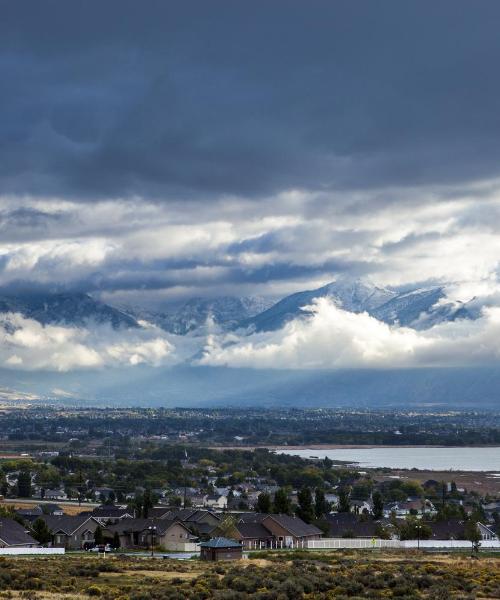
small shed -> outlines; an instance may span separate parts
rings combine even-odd
[[[242,545],[238,541],[222,537],[216,537],[218,538],[213,538],[208,541],[200,543],[201,559],[210,561],[227,560],[237,560],[242,558]]]

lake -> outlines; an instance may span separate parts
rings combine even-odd
[[[327,457],[335,461],[344,461],[355,464],[360,467],[372,468],[377,467],[430,470],[495,471],[500,473],[500,447],[421,447],[386,447],[321,449],[305,449],[275,450],[280,453],[295,455],[305,458],[323,458]]]

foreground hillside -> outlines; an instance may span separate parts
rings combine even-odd
[[[491,599],[500,597],[500,559],[483,557],[479,560],[473,560],[465,556],[437,556],[420,554],[372,553],[325,553],[288,552],[263,555],[237,562],[223,563],[203,563],[197,560],[189,561],[156,560],[133,557],[111,557],[104,559],[84,556],[26,559],[0,559],[0,598],[59,599],[98,597],[108,600],[202,600],[212,598],[224,600],[254,599],[259,600],[389,598],[446,600],[451,599]]]

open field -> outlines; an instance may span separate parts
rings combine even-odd
[[[17,509],[31,509],[35,506],[46,504],[55,503],[63,509],[65,514],[70,515],[79,515],[81,512],[90,511],[100,504],[95,503],[83,503],[79,505],[76,503],[61,501],[56,502],[54,501],[44,501],[37,499],[30,500],[4,499],[0,502],[0,506],[5,505],[11,506]]]
[[[400,553],[386,552],[289,552],[255,553],[250,559],[226,563],[204,563],[198,560],[180,561],[132,557],[65,556],[58,558],[34,558],[0,559],[0,598],[39,600],[85,599],[91,597],[99,597],[105,600],[203,600],[212,598],[223,600],[253,599],[262,600],[313,599],[323,600],[355,598],[397,598],[411,600],[474,600],[500,599],[500,558],[485,556],[476,561],[465,555],[433,555],[415,552]]]
[[[458,488],[463,488],[469,491],[476,491],[482,496],[489,494],[494,496],[500,494],[500,477],[496,477],[491,473],[487,472],[449,471],[436,471],[393,469],[388,472],[374,469],[370,470],[376,480],[382,481],[396,477],[404,478],[422,483],[428,480],[445,481],[447,482],[452,480],[456,483]]]

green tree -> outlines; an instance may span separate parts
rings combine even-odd
[[[307,487],[303,487],[298,493],[298,506],[296,511],[297,515],[306,523],[310,523],[314,520],[315,516],[314,508],[313,504],[311,490]]]
[[[112,544],[113,548],[117,549],[121,547],[120,539],[119,535],[117,531],[114,532],[113,540]]]
[[[350,512],[349,492],[349,488],[341,488],[339,492],[339,496],[338,511],[341,512]]]
[[[479,543],[482,538],[477,524],[474,520],[471,519],[466,522],[464,529],[464,535],[465,539],[471,541],[472,546],[471,550],[471,554],[478,553],[480,544]]]
[[[32,537],[38,541],[42,545],[49,543],[52,539],[52,534],[44,520],[38,517],[34,522],[32,526]]]
[[[274,500],[273,512],[279,514],[291,514],[291,503],[288,497],[287,491],[285,489],[281,488],[276,491],[275,495]]]
[[[256,512],[261,513],[270,513],[272,509],[272,503],[270,495],[264,492],[259,494],[255,508]]]
[[[383,506],[384,504],[382,495],[379,491],[375,491],[372,496],[373,506],[373,515],[376,520],[380,519],[383,515]]]
[[[324,491],[320,488],[316,488],[315,493],[315,514],[318,519],[322,517],[330,511],[330,506],[325,497]]]
[[[432,530],[427,524],[423,523],[419,520],[414,517],[408,517],[405,521],[400,527],[400,540],[413,540],[418,539],[422,540],[429,539],[432,534]]]
[[[147,518],[150,510],[154,505],[153,498],[150,490],[146,489],[143,496],[142,509],[142,514],[143,518]]]
[[[31,485],[31,475],[29,471],[21,471],[18,476],[17,489],[18,487],[18,496],[23,498],[27,498],[31,497],[32,492]]]
[[[104,538],[102,529],[100,525],[98,525],[94,533],[94,540],[96,545],[102,545],[104,541]]]

